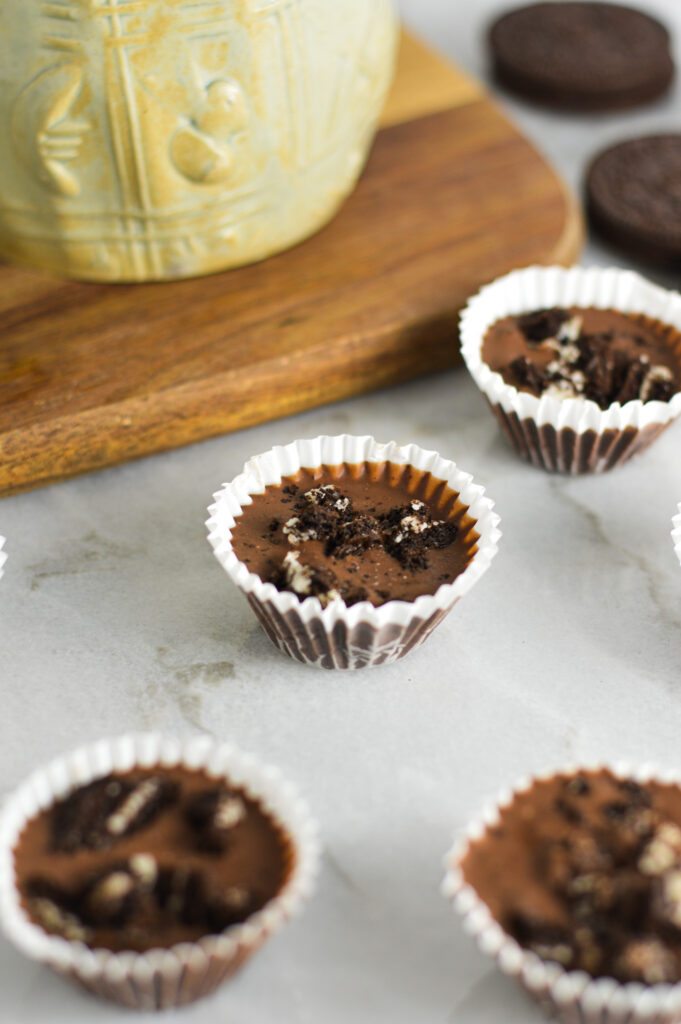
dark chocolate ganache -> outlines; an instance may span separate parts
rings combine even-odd
[[[294,853],[290,841],[255,799],[202,772],[177,767],[115,773],[81,788],[32,819],[23,830],[14,851],[16,878],[23,905],[31,920],[50,933],[99,949],[141,951],[196,940],[245,920],[278,893],[292,870]]]
[[[568,309],[554,308],[500,319],[489,328],[483,340],[482,359],[510,385],[538,396],[549,394],[558,398],[580,397],[592,400],[605,410],[614,402],[668,400],[681,388],[681,333],[669,325],[639,314],[626,314],[611,310],[572,307]]]
[[[237,520],[231,538],[237,558],[263,579],[302,598],[316,595],[324,606],[339,596],[349,605],[366,600],[377,606],[391,600],[411,601],[423,594],[434,594],[441,584],[452,581],[466,568],[477,550],[475,524],[457,495],[446,483],[410,466],[382,462],[303,469],[255,497]]]
[[[675,983],[681,980],[681,787],[651,781],[643,785],[616,777],[606,769],[556,777],[538,782],[502,810],[500,822],[471,844],[462,864],[465,880],[474,888],[507,933],[543,959],[558,962],[566,968],[583,970],[595,977],[612,977],[622,982]]]

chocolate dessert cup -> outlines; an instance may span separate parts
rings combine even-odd
[[[88,992],[134,1009],[157,1010],[185,1005],[207,995],[237,970],[273,934],[296,913],[313,888],[319,857],[317,830],[302,799],[277,771],[230,746],[202,737],[181,741],[151,732],[101,740],[59,758],[34,773],[9,796],[0,813],[0,921],[9,940],[22,952],[83,986]],[[133,951],[104,948],[75,929],[56,929],[35,923],[14,857],[21,854],[24,835],[35,834],[36,820],[109,776],[121,776],[139,769],[141,773],[198,775],[212,779],[216,787],[226,784],[252,803],[281,835],[286,851],[286,869],[282,882],[270,899],[240,922],[192,940]],[[126,840],[117,838],[103,849],[114,869],[99,880],[120,882],[121,866],[116,857]],[[137,856],[138,863],[155,859],[160,870],[164,859],[146,852]],[[172,851],[178,864],[193,855],[179,848]],[[74,854],[81,863],[84,858],[81,845]],[[139,833],[143,849],[146,834],[143,826]],[[43,863],[51,864],[54,858],[43,856]],[[66,913],[67,924],[75,921]]]
[[[672,892],[681,853],[681,775],[647,766],[633,768],[623,764],[570,767],[525,778],[484,807],[446,854],[442,892],[462,919],[463,928],[506,975],[517,980],[551,1017],[569,1024],[678,1024],[681,1017],[681,934],[670,924],[657,935],[650,931],[650,919],[638,919],[641,886],[653,914],[676,913],[678,907],[661,903],[655,887],[668,881]],[[597,809],[606,830],[595,843],[583,843],[580,818],[572,816],[584,782],[603,777],[621,788],[621,799]],[[536,846],[528,858],[534,826],[547,836],[547,813],[540,795],[559,785],[569,787],[569,799],[559,809],[563,815],[563,835],[574,839],[554,837],[550,850]],[[632,872],[613,846],[611,869],[591,860],[610,848],[600,845],[609,823],[614,829],[618,820],[637,844],[635,858],[643,850],[646,856]],[[489,851],[496,843],[495,857],[507,842],[499,892],[506,892],[507,912],[502,914],[495,881],[484,881],[491,862]],[[579,925],[556,928],[557,892],[570,893]],[[614,932],[592,930],[593,922],[615,907]],[[596,968],[573,956],[585,932],[591,944],[581,948],[595,955]],[[617,948],[626,950],[627,960],[616,962],[615,977],[602,969]],[[570,875],[569,849],[573,848],[583,860],[584,875]],[[635,817],[624,819],[629,801],[634,805]],[[582,818],[591,829],[594,807]],[[607,946],[617,936],[624,946]],[[673,849],[667,846],[666,830],[670,830]],[[486,903],[477,888],[488,889]],[[673,824],[668,824],[670,807],[674,807]],[[668,942],[673,943],[674,955],[668,954]],[[641,923],[638,931],[627,922]],[[554,888],[544,888],[549,877]],[[521,905],[525,916],[517,917]]]
[[[676,391],[665,401],[639,399],[613,402],[606,409],[584,395],[557,397],[555,388],[539,394],[519,389],[490,367],[483,357],[483,345],[489,330],[506,317],[573,308],[614,311],[660,322],[675,339],[681,329],[681,295],[657,287],[632,271],[592,268],[532,267],[514,271],[483,288],[468,304],[461,317],[461,351],[469,372],[486,398],[508,441],[523,458],[546,470],[572,474],[604,471],[624,462],[647,447],[681,412],[681,391]],[[681,346],[674,340],[669,342],[677,368],[676,381],[681,373]]]
[[[498,519],[482,488],[450,461],[414,445],[378,444],[373,438],[342,435],[295,442],[251,459],[239,476],[216,494],[207,524],[210,543],[219,562],[246,597],[269,638],[283,652],[303,663],[324,668],[356,669],[394,662],[422,644],[457,602],[486,571],[496,551],[499,538]],[[443,582],[432,592],[423,592],[412,600],[387,599],[378,606],[365,599],[347,603],[341,596],[328,594],[325,600],[279,588],[256,574],[236,555],[232,536],[241,515],[269,488],[276,488],[305,469],[342,471],[385,465],[419,474],[454,496],[458,526],[469,547],[466,566],[453,578]],[[395,572],[401,571],[397,561]]]

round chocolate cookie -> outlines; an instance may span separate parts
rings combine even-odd
[[[599,2],[572,2],[544,2],[510,11],[493,24],[489,37],[495,76],[503,86],[542,105],[578,111],[604,111],[632,107],[652,100],[666,91],[674,75],[669,33],[663,25],[648,15],[628,7]]]
[[[681,260],[681,133],[632,139],[609,148],[596,157],[587,174],[586,187],[588,214],[593,227],[609,241],[638,257],[662,264],[679,264]]]

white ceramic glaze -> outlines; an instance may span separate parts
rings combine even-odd
[[[363,165],[393,72],[398,25],[390,0],[141,0],[2,0],[0,7],[0,129],[6,142],[0,154],[0,256],[73,276],[99,280],[142,280],[194,276],[261,259],[306,237],[330,218],[353,186]]]

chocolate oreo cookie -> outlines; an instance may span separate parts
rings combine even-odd
[[[669,33],[660,22],[638,10],[615,4],[569,0],[565,2],[540,3],[512,10],[497,20],[491,28],[489,38],[495,77],[506,88],[543,105],[575,111],[606,111],[633,107],[653,100],[667,91],[674,74]]]
[[[609,148],[596,157],[588,171],[586,183],[587,207],[592,226],[611,243],[637,257],[661,264],[678,266],[681,261],[681,133],[632,139]]]

